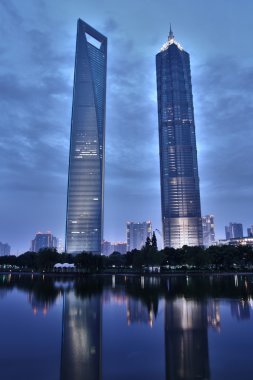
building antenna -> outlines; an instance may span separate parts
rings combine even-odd
[[[170,25],[170,30],[168,39],[170,40],[175,38],[174,37],[172,30],[171,24],[171,22]]]

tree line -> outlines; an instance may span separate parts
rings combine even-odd
[[[142,271],[149,267],[153,267],[157,266],[161,267],[161,271],[182,270],[211,270],[215,271],[240,270],[253,270],[253,248],[250,246],[212,246],[206,249],[202,247],[194,247],[184,246],[180,249],[166,248],[158,251],[156,239],[153,234],[152,239],[147,238],[145,246],[140,250],[135,249],[125,254],[114,252],[110,256],[97,255],[87,252],[83,252],[79,254],[75,255],[64,253],[58,253],[56,249],[48,248],[43,249],[38,252],[26,252],[18,256],[0,256],[0,267],[9,266],[16,267],[20,269],[51,271],[56,263],[74,263],[77,269],[84,270],[88,272],[102,272],[110,269]]]

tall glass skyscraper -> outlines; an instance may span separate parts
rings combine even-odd
[[[69,165],[66,229],[66,252],[75,254],[84,251],[95,253],[101,253],[101,245],[103,230],[103,203],[105,122],[106,96],[107,38],[80,19],[77,24],[77,32],[75,66],[72,110],[71,131]]]
[[[159,133],[161,190],[162,218],[163,226],[164,246],[178,248],[184,245],[194,246],[202,245],[202,229],[199,184],[193,103],[189,54],[177,43],[171,30],[168,39],[156,56],[157,86]]]

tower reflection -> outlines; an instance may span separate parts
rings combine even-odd
[[[165,307],[165,347],[166,369],[166,380],[181,380],[210,379],[209,365],[207,321],[207,306],[205,302],[188,300],[184,298],[175,298],[177,299],[167,301]]]
[[[61,371],[60,380],[100,380],[101,378],[101,328],[101,320],[102,312],[100,295],[95,295],[81,299],[75,295],[74,290],[64,294],[63,315],[63,319],[61,363]]]

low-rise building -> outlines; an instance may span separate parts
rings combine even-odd
[[[240,238],[224,239],[218,240],[218,245],[230,245],[237,246],[241,245],[244,246],[248,245],[253,246],[253,237],[244,237]]]

